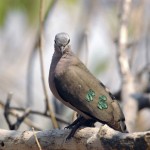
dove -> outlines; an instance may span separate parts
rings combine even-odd
[[[54,53],[52,57],[49,74],[49,85],[50,89],[55,97],[59,100],[65,105],[77,112],[79,114],[77,119],[71,124],[67,128],[72,130],[66,139],[69,139],[74,136],[77,129],[82,126],[86,126],[93,127],[95,122],[101,122],[102,124],[106,124],[112,128],[118,131],[125,133],[127,132],[124,115],[119,104],[115,98],[105,86],[105,85],[94,76],[82,62],[72,51],[70,43],[70,36],[64,32],[56,34],[54,42]]]

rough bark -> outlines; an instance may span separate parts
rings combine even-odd
[[[39,131],[35,132],[38,140],[42,149],[43,150],[56,150],[54,149],[61,150],[94,150],[99,149],[103,150],[114,149],[139,149],[141,150],[150,149],[150,131],[146,132],[128,133],[121,133],[110,128],[106,125],[105,125],[100,128],[84,128],[79,130],[71,140],[66,141],[65,139],[67,136],[69,132],[69,130],[58,130],[58,129],[46,131]],[[36,142],[32,131],[10,131],[1,129],[0,132],[0,149],[5,150],[14,150],[18,149],[25,150],[30,149],[35,150],[39,149]]]

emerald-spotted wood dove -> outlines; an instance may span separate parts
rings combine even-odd
[[[72,137],[76,131],[81,125],[88,126],[92,126],[97,121],[108,125],[114,129],[123,132],[127,132],[125,123],[125,119],[122,111],[116,99],[101,82],[91,74],[84,64],[79,60],[71,50],[70,44],[70,39],[68,33],[58,33],[55,37],[55,44],[54,46],[55,50],[52,59],[49,75],[49,85],[52,92],[57,99],[67,106],[78,112],[80,115],[72,124],[67,127],[72,129],[71,132],[67,138],[68,139]]]

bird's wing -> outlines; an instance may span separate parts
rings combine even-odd
[[[78,109],[87,115],[91,116],[97,120],[104,122],[110,122],[114,120],[113,111],[114,111],[112,103],[113,101],[110,96],[108,92],[105,89],[99,82],[88,70],[83,68],[85,66],[81,65],[81,67],[75,65],[68,67],[68,68],[64,73],[59,76],[55,76],[54,80],[56,88],[58,92],[62,99],[69,102],[70,104]]]

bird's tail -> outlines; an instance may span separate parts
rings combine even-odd
[[[117,100],[114,100],[112,103],[112,105],[114,109],[113,113],[114,119],[113,121],[115,121],[111,124],[112,128],[113,128],[119,131],[124,133],[128,133],[128,132],[125,122],[125,118],[123,113],[120,107],[120,105],[119,105]]]

